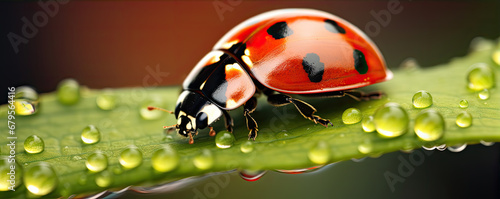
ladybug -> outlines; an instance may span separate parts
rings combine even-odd
[[[322,126],[334,125],[328,120],[313,114],[318,111],[309,104],[299,99],[292,98],[289,94],[338,97],[349,96],[357,100],[381,97],[379,93],[365,94],[354,89],[391,79],[392,73],[387,69],[382,55],[376,46],[362,31],[343,19],[325,12],[309,9],[281,9],[260,14],[243,22],[228,32],[194,68],[183,83],[183,90],[178,99],[174,112],[155,107],[149,107],[149,110],[161,110],[173,113],[178,121],[175,125],[163,127],[170,129],[177,129],[178,133],[189,138],[189,143],[193,144],[193,137],[199,129],[209,128],[211,136],[216,135],[211,123],[224,116],[226,129],[231,133],[233,129],[233,122],[227,111],[243,106],[250,139],[256,140],[258,129],[257,121],[251,116],[257,105],[256,97],[265,94],[270,104],[277,106],[293,104],[304,117]]]

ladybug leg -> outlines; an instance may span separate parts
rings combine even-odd
[[[361,100],[367,101],[377,99],[381,99],[384,94],[381,92],[374,92],[366,93],[361,91],[355,90],[346,90],[348,91],[343,91],[344,95],[346,95],[358,101],[363,101]]]
[[[273,105],[276,106],[281,106],[286,105],[292,103],[304,117],[318,124],[318,123],[326,127],[329,125],[333,126],[333,124],[327,119],[323,119],[320,117],[313,114],[318,111],[311,105],[303,101],[298,99],[294,99],[290,96],[282,94],[275,94],[273,95],[269,95],[268,98],[268,102]]]
[[[233,132],[233,120],[229,113],[225,110],[222,110],[225,120],[225,123],[227,131],[231,132],[232,134]]]
[[[216,135],[216,131],[214,130],[212,126],[208,126],[210,130],[209,132],[209,136],[215,136]]]
[[[250,131],[248,136],[250,141],[250,139],[255,140],[256,136],[257,138],[258,126],[255,120],[254,119],[250,114],[254,112],[256,108],[257,104],[257,102],[256,97],[251,97],[244,105],[244,115],[246,119],[247,127],[248,130]]]

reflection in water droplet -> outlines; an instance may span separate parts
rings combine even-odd
[[[477,63],[469,67],[467,74],[468,87],[473,90],[476,91],[484,90],[485,89],[489,89],[495,86],[495,75],[492,69],[485,63]]]
[[[463,144],[461,145],[449,146],[448,149],[449,151],[454,152],[460,152],[464,150],[466,148],[467,144]]]
[[[177,153],[177,151],[169,146],[166,146],[162,148],[155,151],[152,157],[152,165],[154,169],[160,172],[167,172],[177,168],[177,167],[179,163],[179,156]]]
[[[67,105],[71,105],[75,104],[79,101],[80,97],[80,86],[78,82],[76,80],[72,79],[66,79],[61,81],[58,85],[57,91],[57,95],[58,101],[62,104]]]
[[[104,188],[110,186],[112,182],[112,174],[106,170],[107,171],[103,171],[97,174],[96,173],[95,182],[99,187],[103,187]]]
[[[436,146],[436,149],[440,151],[443,151],[447,149],[447,148],[446,144],[441,144],[443,145]]]
[[[42,138],[36,135],[30,135],[24,142],[24,148],[26,152],[33,154],[39,153],[43,151],[44,149],[44,142]]]
[[[479,93],[478,91],[478,96],[481,100],[485,100],[489,99],[490,95],[490,93],[488,89],[485,89],[481,91]]]
[[[96,101],[97,106],[101,109],[104,110],[111,110],[115,108],[117,103],[116,102],[116,97],[113,93],[109,92],[105,92],[97,96]]]
[[[444,119],[439,112],[436,111],[431,109],[426,110],[422,111],[416,116],[415,123],[414,130],[417,136],[421,139],[425,141],[434,141],[442,137],[444,133],[445,129],[445,126]]]
[[[430,147],[426,146],[422,146],[423,149],[431,151],[429,150],[433,150],[436,149],[436,146],[432,146]]]
[[[127,169],[132,169],[138,166],[142,163],[142,153],[134,146],[132,146],[124,150],[120,153],[119,161],[122,166]]]
[[[344,124],[354,124],[360,122],[362,118],[361,112],[359,109],[355,108],[349,108],[345,110],[342,115],[342,120]]]
[[[216,146],[219,148],[225,149],[226,148],[230,148],[233,144],[235,140],[235,138],[233,134],[231,132],[227,131],[221,131],[216,134],[215,139]]]
[[[457,115],[456,122],[457,126],[464,128],[468,127],[472,125],[472,119],[473,121],[472,115],[465,111]]]
[[[309,173],[315,171],[316,171],[324,166],[322,165],[317,165],[319,166],[315,166],[307,168],[300,169],[288,170],[275,170],[281,173],[290,174],[298,174]]]
[[[83,129],[81,134],[81,138],[84,143],[87,144],[93,144],[99,142],[100,138],[100,131],[93,125],[89,125]]]
[[[106,156],[100,152],[96,152],[88,156],[88,157],[86,161],[86,167],[91,171],[95,172],[99,172],[107,168],[108,164],[108,161]]]
[[[14,103],[16,116],[17,115],[31,115],[37,112],[38,108],[39,99],[38,97],[38,93],[32,88],[28,86],[22,86],[16,88],[15,95]]]
[[[245,142],[241,144],[240,148],[241,152],[245,153],[249,153],[253,151],[254,147],[254,145],[252,141],[247,140],[246,142],[245,140]]]
[[[1,156],[0,159],[0,191],[8,191],[10,186],[12,189],[12,185],[14,185],[13,188],[14,188],[18,187],[21,183],[22,167],[16,162],[9,162],[9,158],[6,156]],[[15,169],[11,171],[11,167],[15,167]]]
[[[407,113],[400,105],[396,103],[390,102],[381,107],[375,112],[374,117],[374,121],[377,132],[381,135],[385,137],[396,137],[406,133],[408,128],[409,118]]]
[[[495,144],[495,142],[489,142],[482,140],[481,139],[480,143],[485,146],[491,146]]]
[[[194,165],[199,169],[204,170],[210,169],[213,165],[214,161],[214,158],[211,151],[208,149],[202,149],[201,151],[193,160]]]
[[[358,158],[360,159],[355,158],[351,158],[351,160],[354,162],[358,162],[356,163],[361,162],[362,162],[368,158],[366,157],[362,157],[364,158]]]
[[[469,104],[469,102],[467,100],[463,99],[459,102],[460,109],[461,107],[463,109],[468,108]]]
[[[257,171],[243,170],[239,172],[241,178],[247,181],[256,181],[260,179],[267,171]]]
[[[368,132],[372,132],[375,131],[375,125],[374,121],[373,116],[367,116],[363,118],[362,123],[362,127],[364,131],[368,133]]]
[[[422,90],[415,93],[412,99],[412,103],[415,108],[426,108],[432,105],[433,103],[432,95],[428,92],[424,90]]]
[[[308,156],[311,162],[322,165],[328,162],[330,158],[330,149],[328,145],[325,141],[318,141],[309,151]]]
[[[24,174],[24,182],[26,187],[32,194],[40,196],[46,195],[51,192],[55,189],[58,183],[58,179],[54,170],[48,163],[44,162],[40,162],[34,164],[27,168]]]

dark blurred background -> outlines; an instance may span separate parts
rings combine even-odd
[[[364,31],[369,31],[371,39],[379,46],[390,68],[395,68],[408,57],[414,57],[423,66],[431,66],[447,62],[450,58],[466,55],[471,40],[479,36],[495,40],[500,34],[500,1],[432,1],[398,0],[393,1],[401,11],[393,14],[381,24],[372,13],[388,13],[388,1],[263,1],[238,0],[212,0],[208,1],[73,1],[50,4],[48,11],[37,1],[0,1],[1,40],[2,60],[0,76],[1,89],[10,86],[31,85],[41,92],[54,91],[59,81],[65,78],[76,78],[81,84],[96,88],[165,85],[179,85],[199,59],[208,52],[221,36],[243,20],[266,11],[282,8],[313,8],[329,12],[347,20]],[[437,152],[427,158],[404,183],[398,183],[394,192],[390,190],[383,176],[385,171],[397,172],[400,154],[408,158],[407,154],[394,153],[359,163],[345,162],[316,173],[303,175],[269,174],[257,182],[247,183],[232,174],[230,185],[221,188],[215,197],[226,198],[242,197],[321,198],[341,197],[412,198],[428,197],[433,198],[499,198],[499,146],[490,147],[473,146],[460,153]],[[196,198],[196,189],[201,191],[214,180],[209,178],[191,186],[166,195],[149,195],[155,197]],[[6,88],[0,95],[0,103],[6,103]],[[367,24],[374,24],[379,28],[366,29]],[[155,80],[152,73],[160,74]],[[154,82],[144,77],[153,77]],[[36,30],[26,28],[32,25]],[[213,198],[211,194],[204,198]],[[9,38],[14,39],[14,46]]]

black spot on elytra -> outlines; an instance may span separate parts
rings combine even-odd
[[[364,54],[360,51],[355,49],[353,52],[354,64],[355,69],[357,70],[359,74],[366,74],[368,70],[368,64],[367,66],[366,60]]]
[[[345,29],[341,27],[337,24],[338,23],[334,21],[329,19],[326,19],[325,22],[325,28],[329,31],[333,33],[338,33],[345,34]]]
[[[267,29],[267,33],[273,37],[275,39],[281,39],[289,36],[293,34],[293,30],[290,28],[286,22],[278,22],[276,23]]]
[[[302,63],[304,71],[307,73],[309,78],[311,82],[320,82],[322,79],[324,72],[324,63],[320,62],[320,58],[317,54],[313,53],[308,53],[303,59]]]

